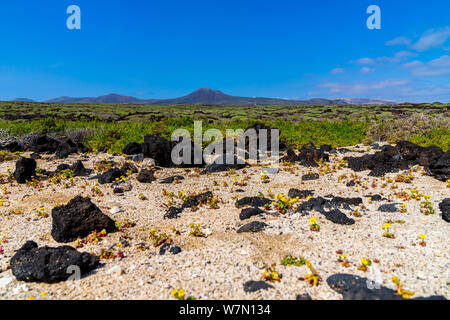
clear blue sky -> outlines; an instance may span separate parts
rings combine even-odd
[[[144,98],[169,98],[187,94],[199,87],[209,87],[234,95],[305,99],[315,97],[366,97],[410,101],[450,101],[450,0],[339,0],[306,1],[224,0],[186,0],[182,1],[124,0],[27,0],[23,1],[1,1],[0,10],[0,99],[5,100],[21,97],[43,100],[60,96],[97,96],[114,92]],[[382,30],[370,30],[366,27],[367,7],[375,3],[381,8]],[[71,30],[66,28],[67,6],[75,4],[81,8],[82,30]]]

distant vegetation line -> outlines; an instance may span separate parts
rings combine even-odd
[[[311,142],[318,146],[322,144],[329,144],[335,147],[345,147],[362,143],[370,144],[376,141],[387,141],[393,143],[403,140],[409,140],[423,146],[436,145],[446,151],[450,148],[450,127],[448,123],[438,124],[432,124],[433,119],[412,118],[402,123],[391,121],[389,125],[366,120],[313,120],[293,122],[284,120],[262,121],[267,125],[281,130],[280,139],[293,147],[298,148]],[[123,146],[130,142],[143,142],[144,136],[148,134],[158,135],[170,139],[172,132],[177,129],[184,128],[193,133],[193,119],[188,117],[174,117],[152,122],[132,121],[115,122],[96,120],[79,120],[75,121],[49,118],[40,120],[23,121],[17,120],[12,121],[4,120],[0,121],[0,128],[9,135],[20,136],[31,133],[40,133],[65,135],[76,141],[82,142],[95,151],[100,151],[112,153],[120,153]],[[214,128],[221,130],[224,135],[227,128],[232,129],[245,128],[259,121],[231,120],[225,120],[217,123],[203,123],[203,130]],[[410,126],[416,120],[417,126]],[[392,127],[396,128],[392,132]]]

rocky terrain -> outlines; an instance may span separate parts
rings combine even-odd
[[[202,299],[447,299],[450,295],[450,259],[449,255],[450,215],[449,154],[436,147],[422,148],[406,141],[395,145],[354,146],[335,150],[330,146],[306,146],[299,150],[285,149],[280,163],[238,165],[202,164],[195,167],[179,167],[172,165],[169,155],[173,145],[161,137],[147,136],[143,144],[133,143],[124,147],[123,154],[94,153],[66,139],[35,135],[26,140],[5,142],[1,149],[21,152],[20,158],[0,162],[0,299],[164,299],[185,298],[179,289],[183,289],[187,296]]]

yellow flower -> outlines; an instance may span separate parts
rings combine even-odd
[[[406,208],[408,206],[405,204],[401,204],[402,209],[403,208]]]
[[[311,217],[310,220],[310,224],[312,225],[316,224],[317,220],[317,218],[315,217]]]
[[[391,225],[387,223],[385,223],[382,227],[382,229],[387,230],[391,227]]]
[[[361,258],[360,257],[361,262],[364,266],[368,266],[371,265],[371,261],[369,259]]]
[[[45,297],[49,294],[46,292],[42,292],[41,295],[41,297]]]
[[[421,239],[425,239],[426,237],[426,235],[424,234],[420,234],[419,237]]]
[[[34,296],[31,296],[26,299],[28,300],[35,300]]]

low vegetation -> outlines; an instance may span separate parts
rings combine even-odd
[[[406,139],[423,146],[434,144],[447,151],[450,144],[450,121],[448,105],[346,106],[248,107],[180,106],[150,106],[94,104],[90,105],[76,104],[54,104],[0,102],[0,135],[21,136],[31,133],[48,133],[65,135],[77,142],[83,142],[95,151],[105,151],[111,153],[120,153],[123,146],[130,142],[143,142],[144,135],[153,134],[169,138],[175,129],[184,128],[193,133],[195,120],[203,120],[203,131],[213,128],[220,129],[224,135],[226,128],[234,129],[245,128],[259,121],[281,130],[281,140],[297,148],[311,142],[317,145],[330,144],[334,147],[343,147],[363,143],[369,144],[378,141],[386,141],[393,143]]]

